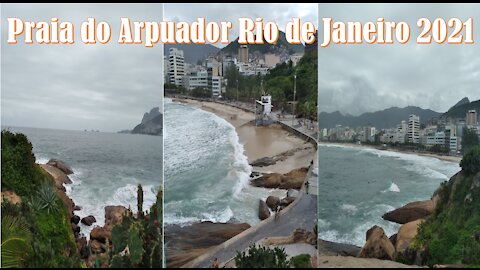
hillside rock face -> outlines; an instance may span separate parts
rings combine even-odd
[[[158,111],[158,107],[153,112],[147,113],[143,116],[142,123],[138,125],[132,130],[132,134],[138,134],[155,135],[157,136],[162,135],[163,127],[163,115]]]

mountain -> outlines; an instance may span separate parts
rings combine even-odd
[[[133,134],[160,135],[162,135],[163,125],[163,116],[160,112],[158,107],[157,107],[150,109],[150,112],[146,112],[143,117],[141,123],[134,128],[131,132]]]
[[[289,54],[300,53],[304,52],[304,44],[291,44],[286,41],[285,33],[279,30],[279,37],[276,44],[268,44],[265,40],[263,44],[248,44],[249,53],[254,53],[252,52],[257,51],[263,54],[268,53],[279,53],[283,48],[287,49]],[[220,50],[220,53],[233,55],[237,55],[240,45],[237,38],[236,40],[230,43],[225,47]]]
[[[176,48],[183,51],[185,60],[187,63],[196,64],[198,60],[203,61],[209,56],[217,54],[220,50],[220,49],[210,44],[164,44],[164,51],[166,56],[168,57],[170,47],[171,48]]]
[[[450,110],[454,109],[455,108],[463,105],[466,104],[470,103],[470,99],[469,101],[468,97],[465,97],[462,99],[449,109]]]
[[[319,120],[320,128],[332,128],[338,124],[343,126],[356,127],[365,126],[369,124],[380,129],[389,128],[393,128],[403,120],[407,121],[410,114],[419,115],[421,123],[425,123],[435,117],[438,117],[442,114],[428,109],[424,109],[413,106],[409,106],[404,108],[393,107],[380,111],[368,113],[365,113],[359,116],[344,115],[337,111],[330,113],[322,112],[319,116]]]
[[[445,113],[440,117],[444,119],[451,118],[465,118],[468,111],[469,110],[473,110],[473,109],[477,111],[477,113],[480,113],[480,100],[475,101],[466,103],[465,102],[461,103],[461,102],[465,100],[464,99],[451,108]]]

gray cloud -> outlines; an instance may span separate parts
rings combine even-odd
[[[332,17],[334,21],[373,21],[382,16],[387,21],[404,21],[409,24],[412,32],[410,41],[405,45],[396,44],[392,45],[338,45],[332,44],[327,48],[319,48],[319,103],[320,111],[339,111],[356,115],[366,112],[379,110],[394,106],[402,107],[412,105],[444,112],[466,95],[471,100],[480,100],[480,48],[477,43],[473,45],[450,45],[444,44],[420,45],[416,44],[416,38],[420,32],[416,25],[416,21],[423,16],[433,20],[438,17],[449,19],[456,16],[464,21],[470,17],[474,18],[474,23],[479,24],[480,5],[453,4],[319,4],[319,18]],[[474,25],[474,38],[480,38],[479,28]],[[323,39],[323,22],[320,21],[320,38]]]
[[[163,82],[163,47],[159,44],[152,48],[146,48],[142,45],[121,45],[117,43],[120,17],[127,17],[134,21],[160,21],[162,17],[162,4],[2,4],[2,68],[1,72],[2,78],[2,125],[27,126],[66,129],[98,129],[104,131],[116,131],[133,127],[140,122],[143,113],[163,104],[162,92]],[[6,41],[8,17],[18,17],[26,21],[50,21],[50,17],[58,17],[60,21],[71,21],[75,27],[75,45],[49,45],[43,44],[25,45],[21,39],[17,45],[8,45]],[[80,38],[80,25],[89,17],[94,17],[98,21],[107,21],[112,29],[112,37],[108,44],[85,45]]]
[[[284,31],[287,22],[294,18],[300,18],[302,22],[313,22],[316,26],[318,22],[317,13],[317,4],[237,4],[219,4],[221,3],[209,4],[200,3],[196,4],[164,4],[164,20],[178,21],[180,20],[190,22],[196,21],[200,17],[206,18],[209,21],[221,22],[222,21],[231,21],[233,26],[230,32],[229,40],[232,41],[238,37],[238,18],[243,17],[248,17],[253,19],[262,18],[264,22],[271,21],[276,22],[280,30]],[[226,46],[219,43],[214,45],[220,47]]]

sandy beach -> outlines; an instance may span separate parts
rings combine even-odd
[[[222,104],[211,102],[201,101],[190,99],[173,99],[173,101],[187,104],[214,113],[218,116],[223,118],[235,127],[238,135],[240,143],[244,145],[245,155],[247,156],[250,163],[258,159],[265,157],[273,157],[279,155],[284,156],[284,159],[273,165],[261,167],[253,167],[253,171],[266,172],[287,173],[294,169],[302,167],[308,167],[315,154],[315,149],[313,145],[307,142],[285,130],[279,125],[274,124],[269,126],[255,126],[252,122],[255,118],[254,114],[237,108]],[[281,155],[287,153],[287,155]]]
[[[444,161],[456,163],[460,163],[462,157],[452,156],[445,156],[437,154],[431,153],[422,152],[406,151],[402,151],[395,149],[391,148],[389,148],[381,151],[387,151],[405,154],[415,155],[429,157],[438,159]],[[348,147],[352,148],[367,149],[378,149],[373,146],[369,145],[362,145],[351,143],[344,143],[324,142],[320,142],[319,145],[334,145]]]

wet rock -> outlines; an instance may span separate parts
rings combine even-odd
[[[41,164],[40,166],[48,173],[53,177],[55,184],[56,188],[65,192],[66,191],[64,186],[62,185],[65,184],[71,184],[72,182],[65,172],[64,172],[56,167],[53,166],[48,164]]]
[[[96,220],[94,216],[90,215],[81,219],[81,223],[85,225],[89,226],[96,222]]]
[[[263,200],[259,200],[259,203],[258,216],[260,220],[264,220],[270,217],[270,213],[269,209],[267,205]]]
[[[76,205],[73,210],[74,211],[78,211],[82,209],[81,206]]]
[[[280,200],[278,197],[274,196],[270,196],[266,199],[266,203],[269,208],[273,211],[275,211],[275,210],[277,206],[278,204],[279,206]]]
[[[274,159],[270,157],[264,157],[259,159],[258,159],[249,164],[252,166],[259,167],[261,167],[273,165],[276,163],[275,159]]]
[[[81,221],[79,220],[81,220],[79,216],[75,215],[74,214],[71,218],[71,222],[76,225]]]
[[[288,206],[289,205],[293,202],[295,201],[295,197],[285,197],[287,198],[283,198],[280,202],[280,205],[284,207]]]
[[[47,163],[47,164],[57,168],[64,172],[65,174],[70,175],[68,174],[73,174],[73,170],[72,169],[69,165],[64,162],[60,160],[54,159],[50,159]]]
[[[105,225],[107,226],[111,226],[119,224],[121,224],[123,220],[123,216],[129,214],[131,214],[128,209],[122,206],[106,206],[105,209]]]
[[[71,227],[73,232],[74,232],[74,234],[78,235],[80,232],[80,227],[77,225],[73,223],[71,223]]]
[[[390,240],[395,247],[397,240],[397,234],[393,234],[393,235],[389,237]]]
[[[286,174],[272,173],[264,175],[258,178],[251,181],[251,185],[258,187],[272,188],[291,189],[300,189],[302,186],[308,172],[308,168],[302,168],[293,170]]]

